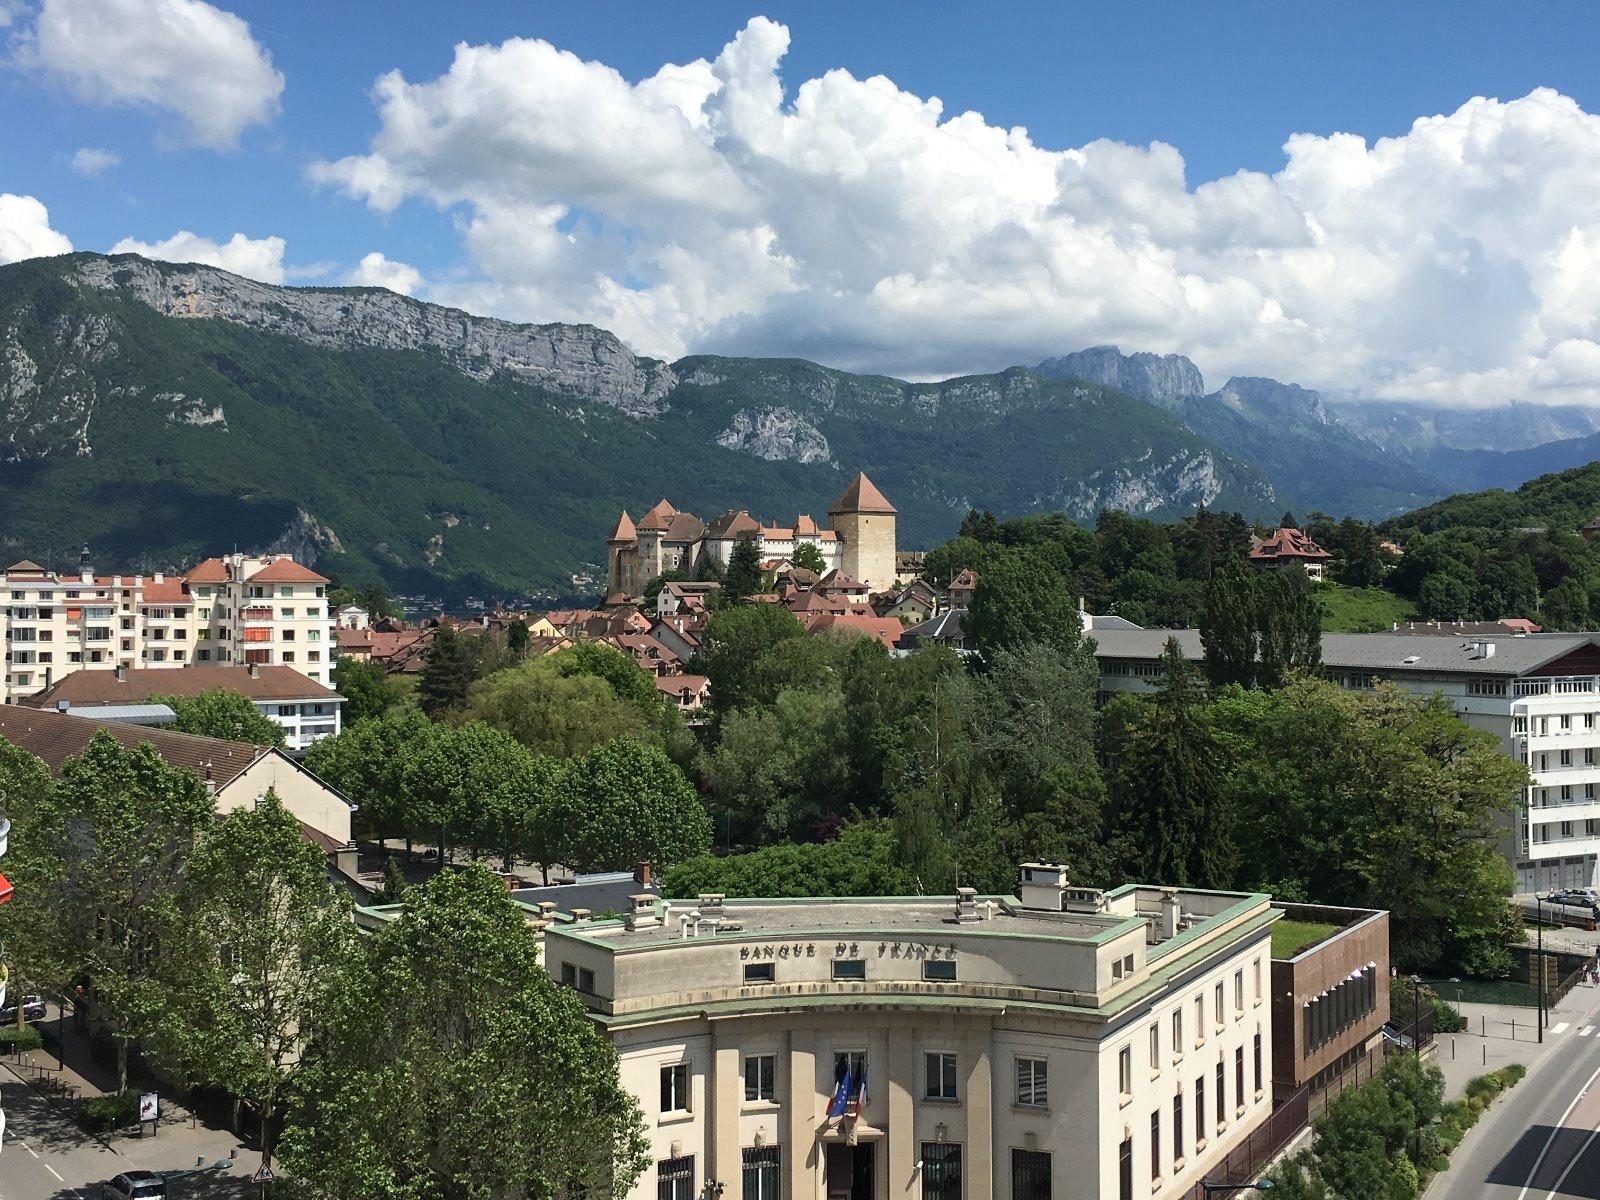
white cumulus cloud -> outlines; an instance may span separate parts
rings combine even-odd
[[[420,271],[405,263],[389,259],[379,251],[365,254],[358,264],[346,277],[345,282],[350,285],[386,288],[404,295],[413,295],[422,284],[423,278]]]
[[[116,152],[101,148],[84,147],[79,149],[71,156],[70,165],[75,172],[86,177],[92,177],[120,164],[121,158]]]
[[[47,207],[34,197],[0,192],[0,265],[30,258],[70,253],[73,248],[69,238],[50,227]]]
[[[90,103],[147,107],[171,112],[182,121],[189,141],[218,149],[233,146],[244,128],[270,120],[276,114],[285,81],[243,19],[199,0],[44,0],[35,22],[22,33],[19,61],[64,84],[75,96]]]
[[[270,284],[283,284],[285,277],[284,256],[286,245],[284,239],[275,236],[253,239],[236,232],[227,242],[221,243],[181,229],[171,237],[155,243],[148,243],[129,238],[122,239],[111,248],[111,254],[133,253],[147,258],[182,263],[198,263],[216,267]]]
[[[671,356],[691,351],[803,355],[846,367],[927,377],[998,368],[1102,342],[1193,356],[1217,387],[1228,373],[1271,374],[1340,393],[1449,402],[1600,398],[1600,118],[1550,89],[1509,100],[1479,97],[1372,143],[1353,133],[1287,135],[1281,168],[1190,184],[1179,147],[1105,142],[1057,148],[901,88],[888,78],[832,70],[788,88],[780,76],[789,30],[756,17],[713,60],[667,65],[639,83],[536,39],[457,48],[449,70],[428,81],[387,73],[373,88],[379,123],[366,152],[313,166],[312,177],[384,212],[418,200],[452,214],[470,269],[431,297],[520,319],[590,321],[614,329],[643,352]]]

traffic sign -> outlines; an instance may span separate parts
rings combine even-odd
[[[264,1161],[256,1170],[251,1178],[251,1182],[259,1184],[268,1183],[274,1181],[275,1176],[269,1166]]]

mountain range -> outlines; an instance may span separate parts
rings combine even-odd
[[[930,545],[950,535],[970,507],[1006,514],[1059,509],[1085,521],[1107,506],[1165,520],[1203,503],[1271,521],[1286,507],[1383,517],[1446,495],[1438,454],[1497,452],[1402,437],[1397,426],[1366,426],[1294,384],[1238,377],[1211,393],[1189,360],[1095,348],[1025,368],[922,384],[848,373],[798,360],[694,356],[670,363],[635,355],[612,334],[590,326],[512,324],[418,301],[377,288],[277,288],[204,266],[156,263],[131,255],[77,254],[0,266],[0,539],[9,554],[61,565],[88,542],[99,568],[172,569],[223,549],[288,549],[351,580],[381,575],[396,590],[574,596],[597,589],[605,533],[620,509],[646,507],[660,497],[708,517],[737,506],[769,521],[822,512],[855,470],[866,470],[900,510],[900,545]],[[1473,468],[1504,473],[1534,468],[1544,448],[1526,447]],[[1583,432],[1574,416],[1558,432]]]

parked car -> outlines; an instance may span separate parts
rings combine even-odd
[[[169,1193],[166,1178],[156,1172],[145,1170],[134,1170],[119,1174],[100,1185],[101,1200],[165,1200]]]
[[[46,1018],[46,1005],[42,996],[29,994],[23,996],[22,1001],[24,1019],[29,1022],[40,1021]],[[17,1006],[15,1000],[8,1000],[0,1009],[0,1025],[14,1024],[17,1018]]]
[[[1392,1024],[1386,1023],[1381,1030],[1386,1046],[1393,1046],[1404,1051],[1414,1050],[1415,1042],[1412,1036]]]

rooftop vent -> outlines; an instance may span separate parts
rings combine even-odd
[[[957,888],[957,900],[955,918],[957,923],[962,924],[977,923],[981,918],[976,906],[976,890],[969,887]]]

